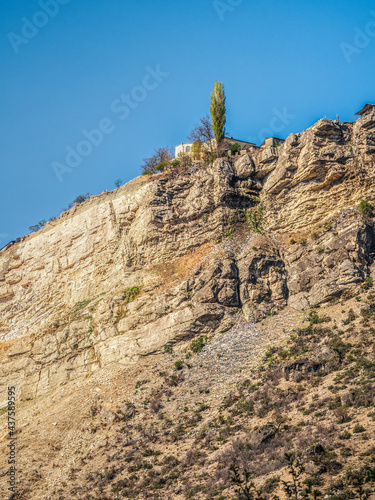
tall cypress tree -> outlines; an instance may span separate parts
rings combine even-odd
[[[211,102],[210,109],[212,120],[212,127],[216,141],[218,146],[225,136],[226,113],[225,102],[226,100],[223,83],[216,81],[214,84],[214,88],[211,94]]]

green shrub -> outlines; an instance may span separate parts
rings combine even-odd
[[[344,343],[339,337],[335,337],[330,340],[329,344],[328,344],[330,348],[336,351],[339,355],[342,360],[344,358],[346,353],[350,350],[351,346],[352,345],[348,343]]]
[[[346,430],[344,430],[344,432],[338,437],[341,439],[350,439],[351,437],[351,433]]]
[[[263,226],[265,210],[263,204],[260,204],[256,207],[250,208],[246,210],[245,215],[248,226],[250,230],[258,233],[263,234]]]
[[[8,405],[7,405],[2,408],[0,408],[0,416],[8,412]]]
[[[181,360],[179,360],[174,363],[174,368],[175,370],[179,370],[183,369],[183,361]]]
[[[370,304],[368,307],[362,308],[360,312],[361,316],[365,319],[368,319],[374,314],[375,310],[375,304]]]
[[[237,402],[236,407],[237,410],[239,414],[243,413],[247,413],[251,416],[254,412],[254,403],[252,400],[248,400],[244,398],[242,398]]]
[[[266,352],[264,356],[265,360],[273,359],[273,355],[277,352],[277,348],[274,347],[270,347]]]
[[[368,290],[368,289],[372,288],[373,284],[372,279],[369,277],[367,277],[364,281],[363,285],[364,289]]]
[[[269,311],[268,309],[266,313],[267,315],[268,316],[272,316],[277,315],[277,310],[273,309],[269,309]]]
[[[123,295],[123,300],[125,300],[126,304],[127,304],[133,301],[137,298],[141,291],[141,287],[137,286],[133,286],[135,287],[128,288],[124,290]]]
[[[359,204],[359,210],[360,214],[364,217],[368,217],[372,215],[373,209],[372,205],[366,200],[361,200]]]
[[[197,353],[201,352],[207,340],[207,336],[201,336],[198,338],[193,340],[190,346],[191,350],[195,353]]]
[[[200,412],[202,412],[210,408],[207,404],[202,403],[200,404],[199,405],[199,406],[195,411],[199,413]]]
[[[142,380],[138,380],[135,385],[136,390],[137,389],[143,385],[147,384],[149,381],[148,379],[144,379]]]
[[[89,299],[87,300],[81,301],[76,304],[73,309],[74,314],[75,313],[86,307],[93,299]]]
[[[237,152],[241,150],[241,148],[239,144],[238,143],[234,143],[231,147],[231,151],[233,152]]]
[[[169,165],[169,162],[165,161],[162,161],[158,163],[155,168],[155,171],[160,172],[164,172]]]
[[[354,427],[353,429],[353,433],[361,433],[365,431],[367,429],[361,425],[357,423]]]
[[[277,486],[280,482],[280,480],[279,476],[275,476],[267,479],[262,487],[262,491],[266,493],[272,493]]]
[[[311,311],[308,317],[308,322],[309,320],[310,324],[318,324],[328,322],[332,321],[331,320],[331,318],[327,316],[319,316],[316,311]]]
[[[169,345],[165,345],[164,348],[165,353],[168,353],[169,354],[173,352],[173,348],[172,346],[168,344]]]
[[[348,317],[342,322],[346,325],[347,325],[352,322],[355,321],[356,317],[355,312],[351,308],[348,312]]]
[[[339,407],[335,412],[337,416],[337,421],[336,419],[337,424],[342,424],[350,422],[352,420],[349,414],[348,413],[347,409],[343,407]]]

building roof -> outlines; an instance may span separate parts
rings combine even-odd
[[[268,139],[274,139],[278,141],[285,142],[285,139],[280,138],[272,136],[268,137],[266,137],[261,145],[262,147]]]
[[[235,139],[232,137],[225,137],[224,140],[228,140],[244,144],[251,146],[255,146],[255,143],[250,142],[241,140]]]
[[[367,103],[360,111],[355,114],[361,116],[367,113],[371,108],[375,108],[375,104],[373,104]]]
[[[242,144],[246,144],[248,146],[256,146],[255,143],[250,142],[241,140],[235,139],[231,137],[225,137],[224,140],[227,140],[233,142],[237,142]],[[186,145],[193,145],[194,143],[195,142],[190,142],[184,143],[184,142],[175,146],[175,148]],[[205,144],[212,142],[209,140],[205,141],[202,143]],[[212,141],[216,140],[213,137]]]

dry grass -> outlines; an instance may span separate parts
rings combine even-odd
[[[314,324],[312,330],[303,331],[310,323],[297,318],[288,327],[288,335],[293,332],[293,339],[266,351],[265,343],[278,324],[281,332],[286,323],[286,310],[262,322],[263,334],[258,337],[262,350],[254,354],[254,368],[238,369],[236,379],[222,393],[219,382],[207,374],[207,356],[191,352],[191,341],[174,346],[174,352],[148,356],[129,369],[113,366],[94,374],[86,380],[70,383],[32,401],[19,401],[17,418],[20,430],[19,475],[20,499],[32,498],[36,500],[80,498],[84,500],[126,498],[138,499],[213,500],[236,498],[230,479],[229,467],[232,462],[253,471],[257,487],[262,487],[265,498],[271,499],[275,493],[284,498],[281,480],[290,480],[283,452],[294,450],[301,452],[307,465],[303,479],[317,480],[324,496],[330,487],[342,493],[340,482],[348,470],[358,468],[375,460],[375,415],[372,371],[375,360],[374,337],[375,315],[371,290],[316,310],[319,316],[330,316],[332,320]],[[312,353],[324,345],[341,353],[342,361],[331,353],[323,371],[312,364]],[[175,272],[184,273],[187,267],[191,270],[205,255],[204,248],[176,262]],[[183,360],[183,369],[177,372],[172,368],[177,359]],[[0,448],[0,461],[4,458],[5,443]],[[237,353],[229,353],[234,363]],[[208,339],[208,348],[216,341]],[[6,421],[2,415],[0,425]]]

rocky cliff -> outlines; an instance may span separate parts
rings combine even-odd
[[[227,331],[236,321],[239,313],[252,322],[288,305],[298,310],[324,304],[371,276],[375,243],[374,226],[371,220],[358,213],[359,200],[374,201],[375,116],[370,115],[352,124],[322,120],[301,134],[292,134],[281,147],[255,151],[244,156],[217,160],[211,165],[194,164],[188,170],[138,178],[115,191],[96,196],[64,213],[59,218],[0,254],[0,329],[1,395],[7,382],[17,386],[24,398],[35,396],[69,380],[89,374],[112,363],[130,364],[143,356],[163,350],[165,346],[198,335]]]
[[[293,470],[300,470],[297,498],[316,499],[374,498],[375,452],[373,437],[375,430],[374,270],[375,238],[372,208],[374,204],[375,114],[351,124],[323,119],[301,134],[292,134],[280,148],[254,149],[247,155],[218,159],[209,165],[196,163],[187,168],[135,179],[118,190],[93,197],[0,253],[0,471],[0,491],[7,491],[8,467],[6,386],[16,386],[17,492],[12,499],[102,499],[207,500],[244,499],[241,488],[250,488],[250,498],[289,498],[284,482],[291,485]],[[250,470],[257,492],[246,479]]]

